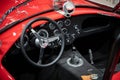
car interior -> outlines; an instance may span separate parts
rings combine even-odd
[[[2,60],[3,65],[16,80],[82,80],[83,76],[86,75],[93,73],[97,74],[92,78],[98,80],[102,80],[103,77],[110,57],[110,53],[112,49],[115,38],[117,36],[120,29],[119,28],[120,22],[119,24],[120,19],[105,15],[97,14],[85,14],[83,15],[79,15],[68,17],[60,18],[62,19],[53,20],[49,18],[45,17],[33,18],[26,26],[22,32],[22,33],[19,39],[15,42],[7,53]],[[39,24],[33,28],[31,26],[40,21],[43,23]],[[116,72],[120,70],[118,65],[115,70],[114,72]]]

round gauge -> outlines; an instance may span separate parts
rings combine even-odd
[[[64,22],[65,26],[70,26],[71,24],[71,20],[70,19],[66,19]]]
[[[58,21],[57,23],[59,27],[63,27],[63,22],[62,21]]]
[[[66,28],[62,28],[63,33],[66,34],[68,33],[68,30]]]
[[[48,38],[49,36],[48,31],[44,29],[42,29],[38,31],[38,33],[41,37]]]
[[[50,22],[49,27],[51,30],[55,29],[55,25],[51,23]]]
[[[58,35],[60,33],[58,29],[55,29],[54,31],[54,35]]]

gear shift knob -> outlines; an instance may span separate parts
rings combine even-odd
[[[70,62],[71,64],[75,64],[75,65],[79,64],[79,57],[78,56],[74,54],[71,58]]]
[[[76,49],[73,45],[72,50],[72,56],[69,58],[67,60],[68,65],[72,66],[73,67],[77,67],[82,66],[84,62],[83,61],[81,57],[80,59],[79,52],[78,53]]]

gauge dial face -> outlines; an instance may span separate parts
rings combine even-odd
[[[48,38],[49,36],[48,31],[44,29],[42,29],[38,31],[38,33],[41,37]]]
[[[54,30],[54,35],[56,35],[60,34],[59,30],[57,29]]]
[[[63,21],[58,21],[57,23],[59,27],[63,27]]]
[[[66,19],[64,22],[65,26],[70,26],[71,24],[71,20],[70,19]]]
[[[65,34],[69,33],[68,32],[67,28],[62,28],[63,33]]]
[[[55,29],[55,25],[51,23],[50,22],[49,27],[52,31],[53,30]]]

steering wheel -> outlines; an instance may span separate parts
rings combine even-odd
[[[23,54],[28,61],[35,66],[40,67],[45,67],[50,66],[56,63],[60,58],[64,50],[65,42],[64,41],[64,37],[63,33],[61,29],[57,24],[56,22],[48,18],[45,17],[42,17],[34,19],[27,23],[27,24],[23,30],[20,38],[21,49]],[[36,39],[40,49],[39,56],[39,58],[37,62],[33,61],[28,55],[26,49],[25,51],[24,43],[25,45],[24,39],[25,41],[25,36],[28,31],[30,31]],[[48,37],[40,36],[41,35],[37,32],[39,31],[36,31],[33,27],[32,29],[32,24],[36,22],[41,21],[42,20],[43,22],[43,20],[51,23],[58,29],[59,33],[58,35],[54,35],[49,37],[48,35]],[[49,45],[48,44],[57,40],[61,39],[59,40],[61,40],[60,50],[56,58],[50,62],[48,63],[43,64],[42,62],[42,58],[43,58],[45,48]]]

